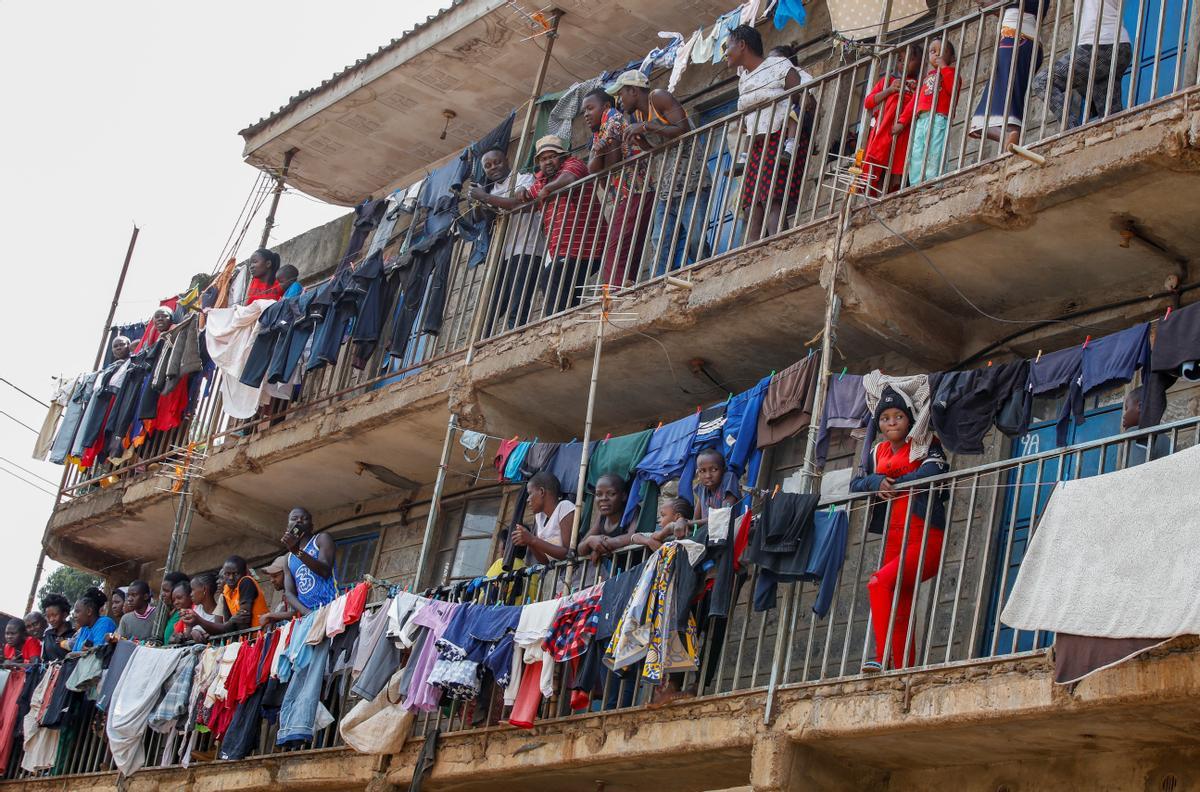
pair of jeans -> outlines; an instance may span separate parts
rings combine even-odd
[[[535,257],[531,255],[515,255],[505,259],[492,294],[489,314],[492,318],[488,335],[497,333],[501,315],[505,316],[504,326],[507,330],[511,330],[528,322],[533,299],[534,281],[530,278],[535,266]]]
[[[648,255],[654,259],[653,273],[655,277],[691,264],[701,259],[707,247],[704,243],[705,215],[709,205],[710,188],[706,187],[698,191],[659,199],[656,204],[653,219],[651,223]]]
[[[317,711],[320,704],[321,690],[328,659],[330,642],[322,641],[313,648],[306,664],[300,668],[295,668],[280,709],[278,733],[276,739],[277,746],[297,741],[310,742],[313,738]]]
[[[558,257],[548,264],[543,266],[539,278],[539,285],[544,291],[544,316],[549,316],[579,305],[581,301],[581,289],[590,273],[595,270],[599,262],[595,259]]]
[[[419,250],[414,250],[401,273],[401,287],[402,295],[398,303],[389,350],[389,355],[403,358],[412,337],[418,315],[422,314],[421,333],[436,334],[440,332],[446,300],[454,237],[446,234],[436,238],[421,242]]]

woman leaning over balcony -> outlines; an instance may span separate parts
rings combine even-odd
[[[891,658],[895,669],[914,664],[914,648],[906,645],[918,573],[922,582],[933,577],[939,569],[945,521],[944,505],[940,494],[927,489],[897,488],[902,484],[948,472],[949,468],[941,444],[930,428],[930,390],[927,376],[888,377],[875,370],[864,377],[867,405],[872,411],[874,427],[882,438],[864,457],[860,474],[851,482],[850,491],[875,494],[882,504],[871,498],[868,531],[884,534],[883,564],[872,576],[867,586],[875,641],[874,660],[864,659],[862,670],[868,673],[882,670],[890,633]]]
[[[764,58],[762,38],[752,26],[740,25],[729,34],[725,60],[739,73],[738,110],[746,114],[742,118],[749,145],[749,153],[743,180],[741,203],[750,215],[745,237],[747,243],[779,231],[784,212],[798,201],[803,167],[791,167],[791,159],[796,153],[797,122],[787,100],[775,102],[781,95],[803,84],[802,75],[788,58],[775,55]]]

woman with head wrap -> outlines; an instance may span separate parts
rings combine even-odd
[[[931,431],[929,420],[929,387],[927,377],[887,377],[876,371],[864,377],[867,405],[874,417],[870,429],[883,437],[865,453],[860,474],[851,482],[851,491],[876,494],[869,508],[869,531],[884,534],[883,562],[867,584],[875,642],[875,659],[864,659],[863,672],[881,671],[889,641],[894,668],[902,668],[915,662],[913,648],[907,645],[910,618],[918,577],[922,582],[933,577],[939,570],[945,521],[944,507],[940,495],[928,489],[901,488],[897,485],[944,473],[950,470],[940,443]]]

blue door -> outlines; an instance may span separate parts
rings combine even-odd
[[[1002,624],[995,630],[1001,590],[1006,600],[1014,584],[1027,547],[1031,528],[1042,513],[1057,482],[1091,476],[1117,469],[1118,450],[1116,446],[1104,449],[1092,449],[1076,457],[1066,457],[1060,470],[1059,459],[1053,458],[1019,468],[1021,481],[1017,481],[1018,468],[1008,473],[999,533],[990,551],[993,562],[993,579],[979,656],[988,656],[1045,647],[1053,642],[1053,634],[1041,633],[1036,636],[1033,632],[1019,631],[1015,637],[1012,629]],[[1068,446],[1120,434],[1121,405],[1117,404],[1095,408],[1087,412],[1083,423],[1071,426],[1068,435]],[[1029,432],[1015,442],[1012,457],[1016,459],[1034,455],[1056,448],[1056,424],[1050,420],[1032,425]]]
[[[726,127],[718,126],[707,132],[712,138],[708,145],[709,156],[706,164],[712,181],[711,195],[706,215],[705,242],[712,256],[719,255],[734,247],[742,235],[742,222],[734,215],[732,207],[736,205],[735,192],[738,182],[733,172],[732,153],[723,139]],[[699,116],[698,125],[702,126],[736,112],[737,106],[736,98],[704,111]]]
[[[1180,63],[1180,41],[1186,41],[1188,18],[1191,0],[1124,0],[1122,21],[1134,47],[1132,66],[1122,81],[1124,96],[1129,97],[1130,82],[1134,82],[1132,104],[1140,104],[1171,93],[1176,87],[1176,73]],[[1155,71],[1156,58],[1158,63],[1156,76]]]

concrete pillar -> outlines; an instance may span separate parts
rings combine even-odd
[[[781,735],[762,735],[754,743],[751,756],[751,787],[754,792],[842,792],[849,789],[859,792],[884,792],[887,788],[887,774],[872,768],[848,766],[845,761],[805,745],[796,743]]]

